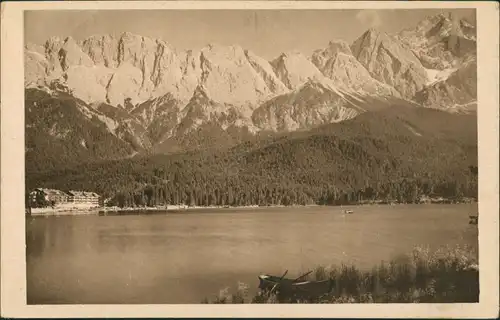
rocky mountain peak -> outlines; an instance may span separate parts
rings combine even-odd
[[[95,35],[79,41],[70,37],[63,39],[56,37],[49,38],[43,45],[25,44],[25,87],[45,89],[52,94],[63,92],[88,105],[88,112],[95,112],[116,137],[146,148],[152,144],[168,144],[184,135],[210,128],[216,133],[243,130],[255,133],[261,130],[288,131],[308,129],[321,124],[342,121],[357,116],[372,101],[389,101],[394,97],[418,102],[420,105],[448,110],[469,109],[475,98],[476,65],[467,61],[475,61],[475,42],[471,36],[476,28],[463,19],[458,20],[445,14],[429,17],[413,28],[392,36],[374,28],[369,29],[351,44],[341,40],[331,40],[322,48],[315,50],[310,57],[296,51],[283,52],[271,62],[238,45],[208,44],[198,51],[178,51],[163,40],[145,37],[128,32],[117,35]]]
[[[195,89],[192,97],[190,100],[190,102],[199,102],[203,101],[203,103],[206,103],[211,100],[210,99],[206,88],[202,85],[198,85]]]
[[[446,14],[441,14],[430,16],[423,20],[413,28],[406,29],[400,32],[396,37],[404,46],[413,52],[425,68],[441,70],[453,68],[461,64],[461,59],[465,56],[475,51],[476,43],[476,31],[474,26],[468,22],[465,18],[461,18],[450,13]]]
[[[288,91],[288,89],[282,81],[278,77],[275,73],[272,66],[268,61],[249,50],[245,50],[245,54],[246,58],[255,71],[257,72],[264,81],[272,94],[282,94]]]
[[[118,40],[114,37],[110,35],[95,35],[85,39],[82,43],[82,50],[93,60],[94,64],[99,65],[103,65],[106,67],[113,68],[117,67],[118,62],[117,54],[119,53],[114,49],[118,47]]]
[[[120,40],[127,39],[133,40],[134,39],[140,40],[140,39],[144,38],[144,37],[133,33],[129,31],[124,31],[126,32],[121,33],[120,38]]]
[[[209,60],[213,62],[222,64],[226,65],[228,63],[236,62],[240,65],[245,59],[246,61],[245,53],[242,47],[235,45],[228,46],[212,43],[201,49],[201,53],[204,59]]]
[[[199,82],[210,92],[210,96],[214,101],[233,104],[242,104],[255,103],[262,100],[275,93],[279,90],[277,82],[269,72],[271,69],[269,65],[258,59],[252,54],[247,52],[240,46],[225,46],[212,44],[212,45],[205,47],[201,50],[200,61],[201,76]]]
[[[63,41],[64,40],[57,36],[51,36],[46,40],[45,45],[46,49],[48,47],[53,47],[58,45],[60,46]]]
[[[421,63],[410,49],[403,46],[397,38],[390,37],[385,33],[379,32],[375,29],[369,29],[351,45],[351,49],[354,55],[361,64],[366,68],[373,78],[390,86],[395,88],[403,97],[410,98],[418,91],[422,89],[427,80],[427,75]]]
[[[316,50],[313,54],[311,60],[315,65],[327,78],[331,79],[336,86],[345,90],[353,90],[360,94],[374,94],[384,96],[390,95],[399,96],[399,93],[392,87],[373,78],[365,67],[354,57],[349,46],[345,41],[339,40],[329,41],[328,46],[324,49]]]
[[[386,40],[387,36],[388,35],[384,32],[383,32],[376,28],[372,27],[368,29],[359,37],[362,39],[369,42],[377,41],[377,39],[382,37],[383,38],[379,41]]]
[[[349,44],[346,41],[342,40],[331,40],[328,45],[328,49],[331,53],[335,54],[336,53],[341,53],[353,55],[352,54]]]
[[[326,48],[322,49],[318,49],[314,51],[312,55],[311,60],[320,70],[326,63],[330,59],[336,57],[339,53],[348,55],[352,55],[352,52],[348,43],[342,40],[331,40]]]
[[[299,52],[293,51],[281,53],[279,57],[272,61],[271,64],[277,76],[285,85],[288,89],[292,90],[298,87],[311,78],[322,77],[321,73],[317,68],[306,56]]]

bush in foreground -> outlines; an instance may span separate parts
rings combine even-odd
[[[447,246],[432,252],[428,248],[416,247],[411,254],[395,258],[388,263],[383,262],[369,271],[364,271],[352,266],[343,265],[339,267],[317,267],[307,279],[315,281],[330,280],[334,283],[332,291],[321,296],[304,300],[299,300],[277,294],[270,295],[258,292],[254,297],[249,297],[247,285],[240,283],[235,293],[230,293],[228,289],[222,290],[214,300],[205,299],[202,303],[234,304],[249,303],[456,303],[479,302],[479,270],[477,262],[477,251],[469,246],[461,246],[451,247]]]

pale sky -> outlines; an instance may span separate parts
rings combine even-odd
[[[366,10],[337,10],[163,10],[55,11],[29,11],[25,13],[25,41],[42,44],[51,36],[65,37],[70,36],[80,41],[92,35],[112,34],[117,36],[126,31],[145,36],[164,40],[178,50],[192,49],[198,50],[210,43],[225,45],[238,45],[270,60],[287,51],[297,50],[307,55],[311,54],[313,50],[326,47],[330,40],[341,39],[350,43],[371,27],[390,33],[395,33],[403,29],[413,27],[427,16],[450,11],[460,17],[464,16],[475,19],[475,9],[457,9],[444,11],[432,9]]]

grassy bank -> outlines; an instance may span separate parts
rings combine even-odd
[[[248,286],[239,282],[237,289],[232,293],[227,289],[221,291],[218,296],[205,299],[202,303],[315,303],[456,303],[479,302],[479,273],[476,249],[468,246],[448,246],[432,252],[428,248],[416,247],[411,254],[397,257],[387,263],[384,262],[370,270],[361,270],[354,266],[348,265],[325,267],[319,265],[307,279],[315,281],[330,279],[333,284],[332,290],[324,295],[300,301],[292,297],[286,297],[278,293],[269,295],[261,292],[253,296],[248,294]]]

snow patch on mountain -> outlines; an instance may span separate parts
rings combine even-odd
[[[405,124],[405,125],[411,133],[412,133],[416,136],[422,136],[422,134],[420,133],[413,127],[408,124]]]
[[[118,123],[114,120],[106,116],[99,114],[96,115],[99,120],[105,124],[109,132],[110,132],[115,135],[116,135],[116,130],[118,126]]]
[[[450,68],[448,69],[441,70],[437,69],[424,69],[427,73],[428,77],[428,82],[425,84],[428,85],[428,86],[434,84],[434,83],[446,80],[452,74],[458,69],[454,68]]]
[[[456,104],[450,105],[445,108],[446,111],[454,113],[459,113],[468,114],[477,111],[477,100],[474,100],[464,104]]]
[[[452,72],[443,80],[432,83],[420,91],[416,93],[414,100],[423,106],[433,108],[449,111],[456,109],[471,111],[470,107],[465,108],[460,106],[468,106],[468,104],[477,100],[477,63],[475,59],[471,59],[459,68]]]
[[[116,70],[113,74],[107,86],[106,102],[115,106],[119,105],[124,106],[126,99],[130,99],[131,104],[135,104],[141,101],[145,97],[141,97],[140,87],[142,82],[142,75],[141,71],[128,62],[123,62]]]
[[[105,87],[112,75],[112,71],[104,67],[88,67],[81,65],[69,66],[65,73],[65,77],[66,79],[65,84],[74,96],[88,103],[93,102],[102,102],[106,101],[106,89]]]

